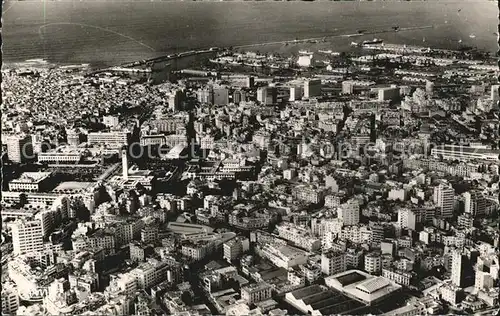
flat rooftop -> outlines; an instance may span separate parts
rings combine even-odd
[[[185,223],[175,222],[170,222],[167,227],[171,231],[175,233],[182,234],[204,233],[209,233],[213,232],[213,228],[206,226],[202,225]]]
[[[56,188],[54,188],[53,192],[77,191],[80,191],[85,190],[91,187],[96,183],[92,182],[85,182],[69,181],[68,181],[60,183]]]
[[[287,293],[285,297],[287,302],[306,314],[313,314],[318,313],[321,315],[331,315],[348,313],[363,306],[361,303],[346,296],[340,293],[319,285],[312,285]]]
[[[378,276],[374,276],[359,270],[350,270],[325,278],[325,284],[329,287],[334,289],[366,305],[371,305],[385,299],[395,292],[401,289],[401,286],[384,277]]]
[[[500,150],[496,149],[483,148],[479,147],[464,146],[456,145],[439,145],[435,147],[435,149],[440,150],[453,151],[459,153],[461,152],[466,153],[489,154],[500,154]]]
[[[37,183],[47,178],[51,175],[51,172],[23,172],[20,177],[11,181],[12,182],[22,182],[27,183],[25,182],[33,183]]]

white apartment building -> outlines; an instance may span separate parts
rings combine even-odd
[[[113,289],[115,289],[120,292],[127,295],[131,295],[135,294],[138,289],[138,287],[137,278],[135,274],[131,272],[120,274],[114,279],[110,281],[110,286],[109,286],[107,291],[113,292],[112,288]]]
[[[359,223],[360,217],[360,211],[359,202],[356,200],[351,199],[348,202],[341,205],[338,211],[338,217],[342,220],[344,225],[347,226],[357,225]]]
[[[128,145],[130,134],[128,131],[113,131],[109,132],[92,132],[88,134],[88,143],[92,145],[95,144],[99,144],[106,145],[112,148],[119,148],[125,145]]]
[[[341,251],[330,251],[322,253],[321,258],[321,272],[327,275],[331,275],[346,271],[347,270],[346,257],[346,253]]]
[[[214,137],[209,135],[204,135],[200,140],[200,147],[203,149],[214,149],[215,143]]]
[[[441,184],[434,188],[434,203],[438,206],[440,210],[441,216],[445,218],[449,218],[453,216],[455,190],[449,185]]]
[[[43,250],[43,233],[42,222],[39,220],[16,220],[12,226],[12,231],[13,253],[16,255],[32,252],[37,252]]]
[[[321,202],[324,198],[326,194],[326,190],[323,188],[316,188],[313,186],[299,185],[293,189],[293,197],[299,200],[305,201],[307,202],[316,204]]]
[[[325,197],[325,207],[334,208],[336,208],[340,206],[340,198],[339,196],[329,195]]]
[[[73,250],[77,251],[94,250],[104,249],[107,250],[114,251],[116,244],[115,240],[115,236],[107,233],[103,231],[98,231],[90,236],[74,234],[72,237],[72,242]]]
[[[262,255],[269,260],[275,265],[283,268],[288,269],[295,266],[300,265],[306,264],[308,258],[305,252],[295,248],[290,247],[285,245],[280,247],[271,245],[265,245],[261,250]]]
[[[214,245],[210,241],[202,240],[194,242],[195,241],[185,240],[182,245],[181,252],[183,256],[190,258],[196,261],[202,260],[204,258],[212,252]]]
[[[439,291],[443,300],[450,303],[450,304],[455,305],[459,303],[461,289],[453,285],[448,284],[439,288]]]
[[[343,223],[337,218],[321,218],[313,217],[311,220],[311,232],[314,236],[323,237],[329,232],[333,231],[337,234],[339,234],[343,225]]]
[[[37,158],[38,162],[42,163],[46,162],[47,163],[58,163],[62,164],[77,163],[82,159],[83,155],[80,150],[68,147],[61,147],[45,152],[41,152],[37,154]]]
[[[399,228],[403,229],[407,228],[410,229],[415,230],[417,221],[416,215],[414,211],[406,208],[403,208],[398,210],[398,224]]]
[[[7,135],[9,136],[2,137],[7,147],[7,155],[9,160],[16,163],[20,163],[25,161],[29,158],[35,158],[30,156],[33,156],[32,139],[30,135]]]
[[[279,236],[285,239],[290,241],[297,246],[304,249],[311,251],[315,251],[321,247],[321,241],[315,237],[311,236],[307,230],[296,226],[290,223],[282,223],[276,227],[278,231]]]
[[[2,315],[15,315],[17,310],[19,307],[19,298],[18,294],[17,287],[13,282],[6,282],[2,284],[1,296],[2,306]]]
[[[110,115],[106,115],[108,116],[103,116],[103,124],[108,127],[115,127],[119,125],[119,118],[116,116]]]
[[[359,268],[361,264],[363,261],[363,250],[358,250],[351,248],[350,248],[346,250],[345,254],[346,262],[346,266],[349,268],[355,268],[355,269]]]
[[[166,279],[169,268],[168,264],[165,262],[161,262],[155,259],[149,259],[149,261],[141,264],[140,266],[130,272],[137,277],[137,287],[140,289],[147,289]]]
[[[381,253],[374,252],[367,254],[364,259],[364,270],[367,272],[371,274],[377,274],[381,272],[382,268],[382,258],[380,254]]]
[[[411,281],[411,274],[403,271],[401,271],[390,269],[384,269],[386,268],[382,269],[382,276],[387,278],[392,281],[393,281],[398,284],[405,286],[409,286]]]
[[[340,233],[340,239],[344,240],[348,240],[356,244],[366,243],[371,244],[373,240],[373,231],[371,231],[369,227],[356,225],[357,226],[349,226],[343,227]]]
[[[241,237],[237,237],[228,241],[223,244],[223,258],[230,262],[233,260],[238,259],[241,255],[243,253],[249,249],[249,241],[247,238]]]
[[[51,210],[44,210],[35,214],[35,219],[40,221],[42,225],[42,233],[44,238],[48,238],[51,232],[53,231],[57,224],[56,221],[56,212]]]
[[[444,160],[449,160],[470,161],[475,160],[498,161],[500,152],[500,151],[491,149],[487,149],[474,147],[470,147],[457,145],[445,145],[436,147],[431,150],[431,156],[442,156]]]

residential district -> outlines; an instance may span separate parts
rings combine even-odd
[[[188,67],[180,66],[182,55],[170,56],[168,62],[144,61],[126,66],[95,70],[85,65],[61,66],[33,63],[2,70],[2,287],[2,315],[288,315],[381,314],[385,315],[498,314],[499,305],[499,106],[498,65],[486,54],[466,48],[452,51],[389,44],[376,40],[354,45],[351,52],[301,51],[292,56],[227,49],[210,49],[208,58],[194,58]]]

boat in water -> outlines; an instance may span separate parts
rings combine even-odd
[[[362,45],[367,45],[378,44],[382,44],[384,40],[375,38],[372,40],[367,40],[363,41]]]
[[[469,36],[470,38],[474,38],[477,36],[474,34],[470,34]]]
[[[314,53],[310,51],[300,50],[298,53],[301,55],[313,55]]]
[[[354,47],[358,47],[361,45],[359,43],[355,42],[351,42],[351,44],[350,45]]]

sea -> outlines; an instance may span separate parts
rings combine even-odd
[[[497,39],[498,9],[496,1],[480,0],[374,1],[328,1],[300,2],[252,1],[228,2],[116,0],[7,1],[2,6],[2,19],[3,63],[8,64],[38,59],[57,64],[71,64],[88,63],[97,67],[114,65],[179,52],[211,47],[223,47],[318,37],[326,37],[326,42],[287,45],[278,44],[245,49],[262,52],[295,53],[302,49],[343,51],[349,49],[350,42],[367,40],[377,37],[388,43],[417,45],[435,48],[455,49],[463,45],[472,46],[495,54],[498,49]],[[431,28],[401,32],[395,32],[351,38],[327,37],[355,33],[359,30],[372,31],[390,29],[395,26],[404,27],[434,26]]]

